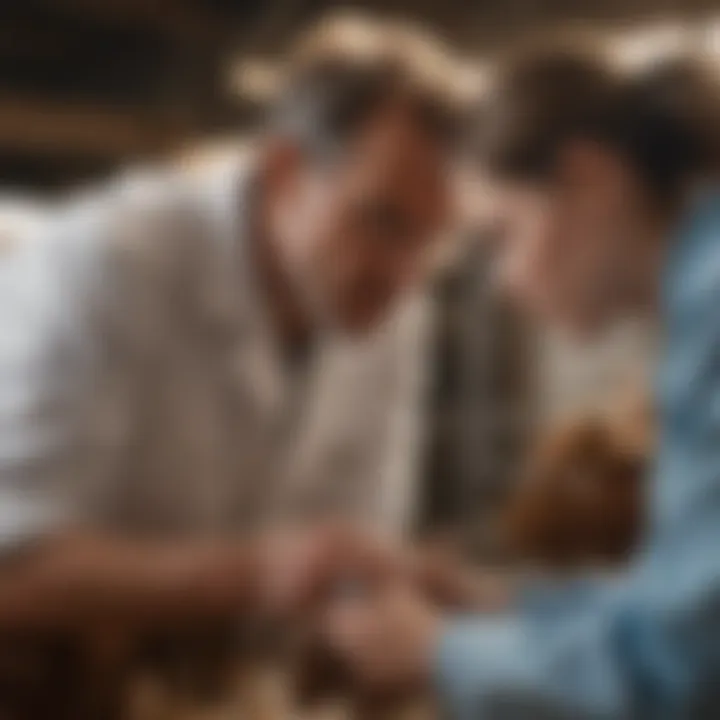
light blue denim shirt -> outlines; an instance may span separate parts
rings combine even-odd
[[[451,717],[467,720],[593,719],[720,718],[720,188],[693,203],[671,243],[664,288],[666,347],[657,382],[660,435],[659,453],[651,486],[651,520],[647,540],[624,579],[614,584],[590,584],[584,593],[577,586],[544,594],[543,601],[498,620],[480,617],[449,621],[436,660],[436,680]]]

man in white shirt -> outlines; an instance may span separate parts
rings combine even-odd
[[[400,525],[405,493],[383,479],[403,475],[387,452],[398,436],[411,434],[406,422],[387,410],[394,399],[413,396],[420,374],[403,361],[424,323],[421,307],[405,298],[420,284],[447,213],[446,178],[451,119],[441,92],[425,79],[402,42],[389,35],[371,57],[318,56],[298,63],[252,156],[199,176],[156,172],[125,177],[47,213],[29,232],[10,240],[0,260],[0,496],[0,628],[69,627],[119,618],[164,621],[232,614],[256,607],[277,567],[243,534],[289,520],[350,516],[388,527]],[[308,547],[329,546],[324,541],[292,544],[319,563]]]

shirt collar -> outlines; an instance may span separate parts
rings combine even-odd
[[[227,159],[212,173],[212,177],[203,184],[212,217],[218,250],[217,277],[208,278],[206,296],[211,304],[211,312],[229,331],[233,347],[233,362],[238,373],[250,382],[260,402],[270,410],[281,407],[287,385],[277,338],[271,323],[265,297],[253,267],[252,254],[249,249],[252,236],[259,189],[258,162],[256,153],[248,152]]]

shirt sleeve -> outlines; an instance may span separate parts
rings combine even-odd
[[[648,557],[614,593],[600,593],[595,599],[564,606],[563,611],[549,614],[518,613],[499,620],[490,618],[462,618],[448,622],[436,659],[436,680],[442,697],[453,718],[494,719],[570,718],[574,720],[638,718],[715,717],[720,707],[716,681],[720,657],[720,571],[716,553],[708,549],[717,546],[720,511],[720,501],[714,507],[696,515],[694,528],[686,528],[682,538],[673,539],[671,553]],[[706,714],[695,715],[700,707]]]
[[[578,606],[584,607],[601,599],[607,594],[614,591],[619,582],[620,578],[597,574],[563,578],[543,578],[536,575],[527,578],[519,584],[516,600],[516,605],[519,610],[540,615],[562,614]]]
[[[105,390],[102,355],[112,349],[112,339],[99,333],[97,325],[108,297],[109,288],[98,207],[93,203],[45,214],[28,231],[7,236],[0,257],[0,554],[46,534],[86,520],[85,491],[91,482],[90,475],[96,470],[88,431],[99,418],[92,416],[99,394]]]
[[[442,696],[453,718],[470,719],[572,718],[576,720],[587,718],[611,718],[615,720],[628,716],[629,709],[619,662],[607,644],[602,625],[596,619],[585,617],[565,622],[554,637],[548,636],[522,617],[508,617],[502,620],[476,619],[455,621],[447,627],[438,655],[437,676]]]

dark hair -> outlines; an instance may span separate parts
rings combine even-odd
[[[458,135],[459,106],[442,81],[443,73],[440,67],[428,68],[427,56],[432,52],[436,60],[441,57],[440,48],[429,39],[408,29],[388,23],[365,21],[362,28],[371,41],[360,50],[343,38],[342,26],[324,22],[306,38],[290,59],[287,78],[282,91],[270,109],[270,127],[299,141],[309,151],[324,153],[333,152],[344,145],[377,113],[391,105],[400,106],[409,113],[434,140],[449,145]]]
[[[712,72],[691,58],[677,58],[663,62],[641,73],[631,74],[621,72],[596,53],[562,48],[527,52],[511,60],[499,70],[494,87],[485,100],[472,130],[472,142],[481,162],[490,172],[505,176],[533,180],[544,179],[551,173],[561,144],[571,139],[588,138],[607,144],[626,158],[658,197],[673,197],[690,181],[712,173],[717,169],[720,155],[720,89]]]

